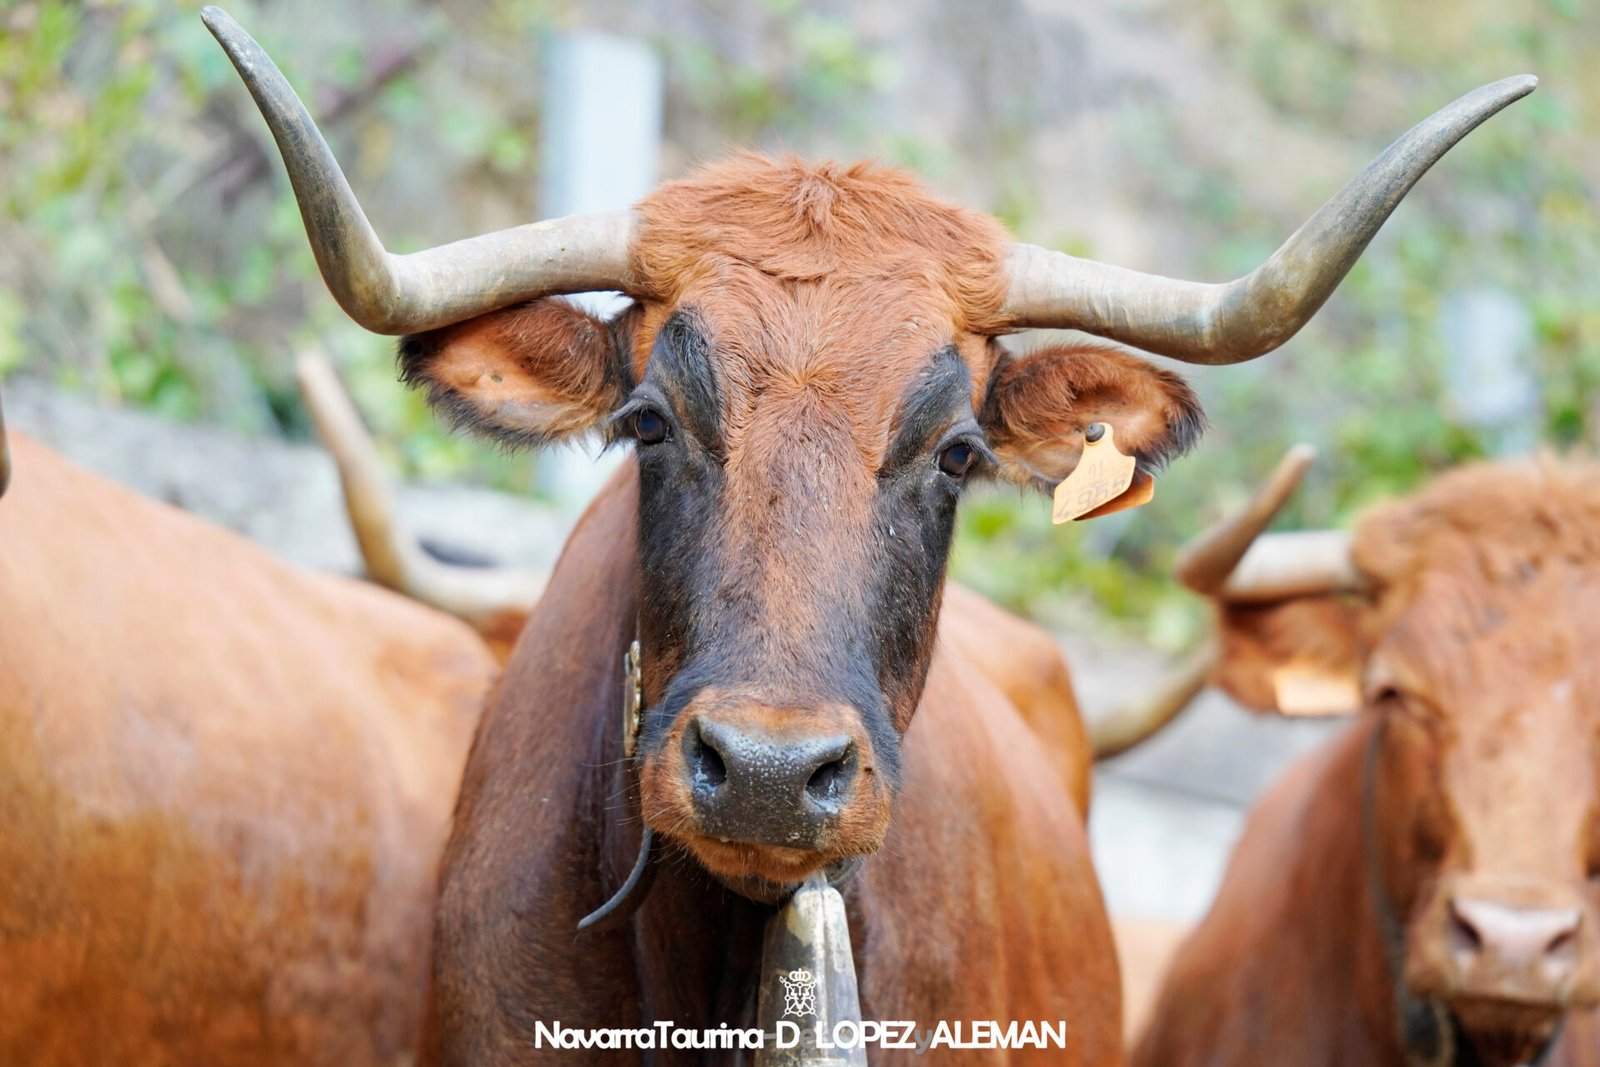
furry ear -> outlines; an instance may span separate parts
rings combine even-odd
[[[1359,643],[1360,607],[1342,597],[1326,596],[1298,598],[1264,605],[1222,605],[1219,610],[1221,653],[1213,682],[1248,708],[1297,716],[1337,714],[1361,709],[1360,685],[1361,655]]]
[[[1096,422],[1110,424],[1117,447],[1137,458],[1139,471],[1148,475],[1192,447],[1206,424],[1198,398],[1182,378],[1123,351],[1095,345],[1064,345],[1000,360],[991,375],[982,419],[990,446],[1001,460],[1003,477],[1048,491],[1070,474],[1082,457],[1086,427]]]
[[[577,436],[597,427],[620,404],[632,385],[626,354],[637,311],[630,307],[609,324],[558,298],[545,298],[472,318],[459,324],[403,338],[399,348],[400,375],[405,383],[427,387],[429,404],[456,425],[520,446],[540,446]]]

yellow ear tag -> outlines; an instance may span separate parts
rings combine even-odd
[[[1093,423],[1086,432],[1083,452],[1076,468],[1054,489],[1052,521],[1056,524],[1113,512],[1147,502],[1153,495],[1153,481],[1145,474],[1135,483],[1136,459],[1120,452],[1115,445],[1113,428],[1107,423]],[[1090,440],[1098,427],[1100,436]]]
[[[1363,702],[1355,680],[1342,673],[1308,660],[1291,660],[1272,672],[1272,682],[1276,704],[1281,714],[1297,717],[1315,717],[1345,714],[1359,710]]]

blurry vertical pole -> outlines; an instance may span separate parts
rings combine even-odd
[[[1446,350],[1445,384],[1452,414],[1481,434],[1487,449],[1495,456],[1523,455],[1536,447],[1544,435],[1542,388],[1533,360],[1534,332],[1531,313],[1523,301],[1502,288],[1476,287],[1452,291],[1441,304],[1439,326]]]
[[[579,32],[552,35],[546,43],[541,117],[540,216],[550,218],[576,213],[627,209],[656,185],[661,136],[662,70],[657,56],[641,42],[603,34]],[[596,458],[597,444],[550,449],[538,461],[538,488],[550,494],[566,510],[584,506],[620,459],[620,452]],[[592,313],[607,319],[625,303],[617,293],[591,293],[570,299]]]

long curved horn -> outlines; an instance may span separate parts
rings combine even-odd
[[[339,470],[347,510],[370,580],[456,616],[482,630],[513,614],[527,615],[541,595],[548,577],[544,572],[496,568],[480,569],[448,566],[428,556],[411,536],[402,532],[395,518],[393,495],[372,442],[350,398],[330,364],[321,354],[306,352],[297,359],[297,380],[317,431]]]
[[[1522,75],[1493,82],[1462,97],[1405,133],[1323,206],[1262,265],[1248,275],[1226,284],[1204,284],[1140,273],[1020,243],[1013,245],[1007,261],[1010,283],[1004,314],[1017,327],[1074,328],[1186,362],[1218,365],[1247,361],[1269,352],[1291,338],[1323,304],[1406,193],[1444,153],[1485,120],[1537,87],[1537,77]]]
[[[1177,578],[1192,591],[1229,602],[1266,602],[1294,597],[1360,589],[1361,581],[1350,559],[1350,535],[1341,531],[1311,531],[1262,535],[1297,487],[1316,455],[1310,444],[1292,446],[1257,493],[1237,512],[1224,518],[1183,547],[1174,566]]]
[[[540,295],[629,288],[629,246],[635,222],[631,213],[580,215],[520,226],[407,255],[389,254],[376,236],[338,164],[303,104],[268,55],[229,15],[213,5],[202,10],[203,22],[224,48],[267,121],[285,163],[317,262],[329,290],[352,319],[374,333],[399,334],[437,328]]]
[[[1139,702],[1092,720],[1089,724],[1091,748],[1096,761],[1120,755],[1148,740],[1176,719],[1204,689],[1218,660],[1219,652],[1214,638],[1191,653],[1160,681],[1153,693]]]

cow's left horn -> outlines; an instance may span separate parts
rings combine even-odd
[[[1074,328],[1189,363],[1230,364],[1257,358],[1284,343],[1320,308],[1406,193],[1443,154],[1481,123],[1537,86],[1536,77],[1525,75],[1502,79],[1465,95],[1405,133],[1302,225],[1260,268],[1230,283],[1205,284],[1140,273],[1020,243],[1013,245],[1007,260],[1009,287],[1004,314],[1017,327]]]
[[[263,114],[283,157],[318,264],[327,286],[350,317],[369,330],[389,335],[433,329],[541,295],[629,288],[629,247],[635,221],[631,213],[580,215],[520,226],[406,255],[390,254],[376,236],[339,166],[307,110],[265,51],[227,14],[213,5],[202,9],[202,19],[229,56]]]

